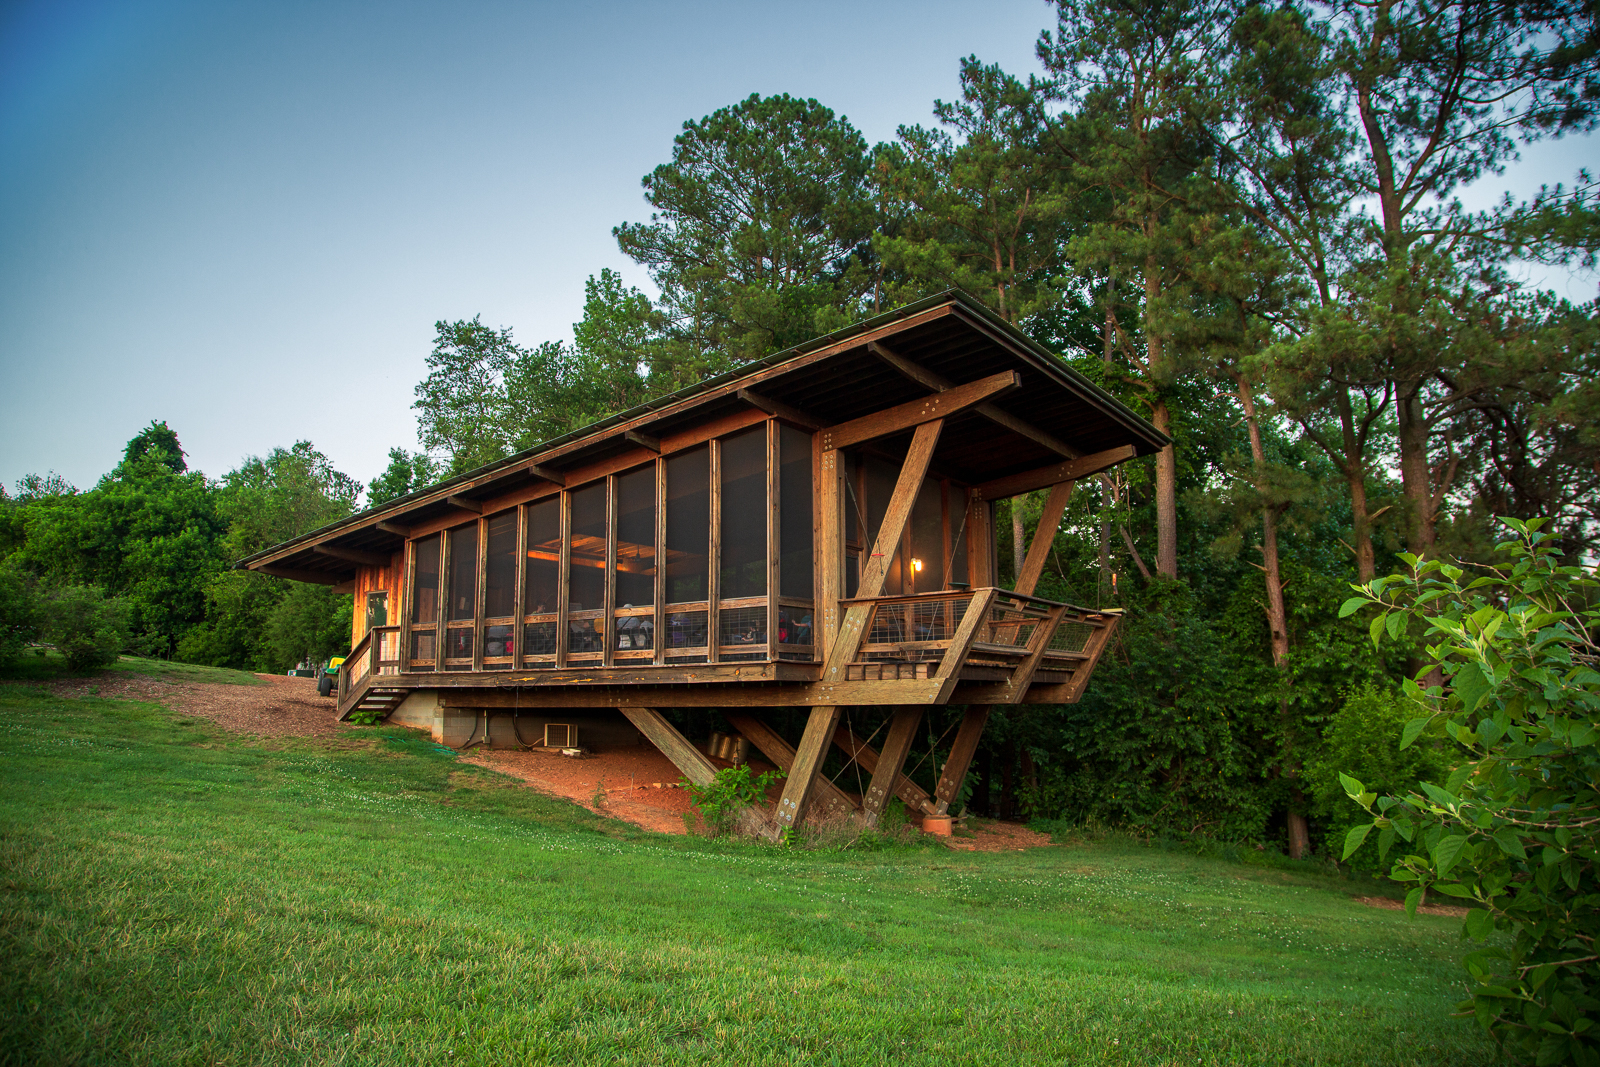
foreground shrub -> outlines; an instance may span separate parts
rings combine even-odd
[[[1468,904],[1465,934],[1482,942],[1496,929],[1512,933],[1508,950],[1493,945],[1467,955],[1470,999],[1461,1005],[1513,1058],[1522,1062],[1600,1064],[1600,945],[1600,888],[1596,865],[1600,853],[1600,652],[1593,635],[1600,618],[1593,601],[1600,584],[1576,567],[1562,567],[1539,522],[1507,521],[1517,538],[1499,547],[1505,562],[1470,580],[1461,567],[1403,556],[1411,572],[1374,580],[1343,605],[1345,615],[1374,604],[1381,610],[1370,626],[1374,643],[1416,622],[1426,629],[1428,664],[1404,685],[1407,697],[1424,713],[1405,725],[1402,748],[1421,738],[1449,738],[1464,758],[1442,786],[1429,782],[1406,794],[1381,796],[1351,776],[1342,779],[1348,792],[1373,818],[1350,831],[1344,854],[1354,853],[1376,828],[1380,857],[1401,841],[1407,852],[1394,865],[1390,877],[1414,884],[1405,902],[1412,913],[1430,888]],[[1445,684],[1426,685],[1433,670],[1441,672]]]
[[[128,610],[124,600],[106,597],[102,590],[88,586],[64,586],[47,595],[41,605],[42,633],[45,640],[56,648],[72,671],[79,672],[107,666],[116,661],[128,638]]]
[[[9,559],[0,563],[0,666],[10,662],[38,637],[40,611],[37,594],[30,576],[15,566]]]
[[[728,834],[735,826],[741,813],[762,798],[770,785],[784,777],[783,771],[773,770],[754,777],[748,764],[740,764],[718,771],[710,783],[700,786],[685,780],[685,787],[707,830],[713,837]]]
[[[1303,776],[1312,802],[1311,813],[1323,836],[1323,852],[1338,857],[1350,830],[1371,820],[1351,805],[1338,776],[1342,770],[1358,775],[1370,792],[1399,795],[1418,790],[1420,781],[1443,781],[1453,767],[1452,757],[1439,742],[1425,740],[1400,748],[1405,723],[1416,717],[1416,705],[1407,697],[1369,684],[1349,693],[1324,730],[1323,745],[1306,763]],[[1382,865],[1372,849],[1350,857],[1353,867],[1377,871]]]

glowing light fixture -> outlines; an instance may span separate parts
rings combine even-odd
[[[914,557],[911,562],[912,568],[914,572],[921,572],[923,569],[923,561]]]

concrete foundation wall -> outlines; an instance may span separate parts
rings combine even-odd
[[[559,709],[543,708],[522,712],[498,708],[489,710],[487,731],[490,748],[538,747],[543,744],[546,724],[568,724],[576,730],[578,745],[589,749],[604,750],[647,744],[643,736],[621,713],[612,709]],[[416,690],[385,720],[388,724],[428,730],[435,742],[458,748],[473,740],[482,740],[484,725],[482,711],[468,708],[445,708],[438,690]]]

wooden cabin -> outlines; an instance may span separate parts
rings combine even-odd
[[[957,794],[993,705],[1078,701],[1118,617],[1032,596],[1074,481],[1163,447],[1167,439],[1155,428],[965,294],[949,292],[749,364],[514,456],[345,519],[241,561],[250,570],[353,590],[357,606],[353,648],[338,677],[337,714],[372,708],[401,722],[431,721],[440,740],[462,743],[495,714],[568,724],[597,708],[652,742],[692,781],[708,781],[715,767],[661,709],[713,708],[787,775],[777,810],[763,824],[772,835],[796,823],[821,796],[875,821],[893,794],[915,811],[942,815]],[[1013,589],[998,588],[993,501],[1049,489],[1043,517]],[[965,705],[952,750],[931,796],[901,773],[925,706]],[[845,797],[817,773],[833,744],[872,778],[863,798]],[[840,726],[843,706],[881,706],[889,724],[881,752]],[[791,745],[762,714],[769,708],[809,709],[803,735]]]

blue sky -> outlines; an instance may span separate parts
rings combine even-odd
[[[346,472],[365,481],[383,469],[390,446],[416,447],[411,403],[437,319],[471,318],[511,327],[524,343],[566,337],[581,311],[584,278],[609,266],[643,287],[644,272],[617,252],[610,227],[647,216],[638,179],[667,157],[680,124],[756,92],[812,96],[849,117],[870,141],[890,139],[899,123],[929,122],[932,100],[955,95],[958,58],[971,52],[1021,74],[1035,69],[1032,43],[1051,15],[1041,0],[736,3],[218,3],[68,1],[0,6],[0,482],[53,468],[84,489],[115,463],[123,443],[153,418],[170,422],[198,468],[219,477],[246,456],[309,438]],[[1535,148],[1524,163],[1473,200],[1571,178],[1593,147],[1580,140]],[[1594,296],[1594,279],[1550,279],[1575,300]]]

